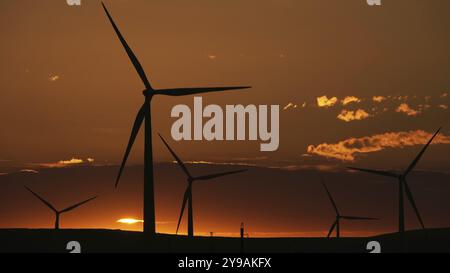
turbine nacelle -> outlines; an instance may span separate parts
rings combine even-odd
[[[154,90],[152,89],[146,89],[142,91],[143,95],[147,98],[150,98],[151,99],[155,94]]]

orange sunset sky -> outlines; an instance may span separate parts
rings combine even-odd
[[[323,236],[334,220],[333,210],[320,183],[321,178],[326,179],[339,207],[348,214],[378,217],[381,221],[342,223],[343,235],[358,236],[395,231],[397,223],[397,199],[396,184],[387,178],[347,172],[345,166],[395,170],[405,169],[435,131],[442,126],[442,130],[408,180],[427,227],[449,226],[450,192],[450,123],[449,116],[450,96],[450,30],[450,1],[384,0],[381,7],[369,7],[364,0],[235,0],[219,1],[197,0],[107,0],[106,4],[128,42],[140,60],[154,88],[251,85],[253,89],[203,95],[203,104],[280,105],[280,146],[276,152],[260,152],[259,141],[174,141],[170,135],[172,107],[179,104],[193,105],[193,97],[156,97],[152,104],[157,228],[157,232],[174,233],[185,186],[185,177],[155,133],[160,132],[196,174],[249,168],[246,173],[196,184],[194,188],[194,217],[196,234],[238,235],[240,222],[245,222],[250,236]],[[98,194],[98,199],[61,217],[62,228],[106,228],[140,230],[143,223],[129,225],[115,222],[122,218],[142,219],[143,135],[138,137],[119,188],[114,190],[115,179],[135,115],[143,100],[143,86],[102,10],[100,1],[84,0],[80,7],[69,7],[64,0],[1,0],[0,5],[0,121],[0,228],[23,227],[52,227],[53,214],[22,187],[28,185],[61,208]],[[418,223],[407,205],[407,228],[418,228]]]

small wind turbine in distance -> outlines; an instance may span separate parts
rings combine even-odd
[[[54,229],[58,230],[59,228],[59,226],[60,214],[71,211],[72,210],[94,199],[98,197],[99,196],[95,196],[86,200],[76,204],[68,207],[62,210],[57,210],[51,203],[47,201],[42,197],[27,187],[24,187],[30,192],[48,207],[55,213],[55,217],[56,217]]]
[[[129,154],[142,124],[145,123],[144,162],[144,233],[150,236],[156,235],[155,224],[155,213],[153,175],[152,133],[151,124],[151,102],[154,95],[181,96],[197,94],[230,90],[247,89],[252,87],[248,86],[218,87],[186,88],[164,89],[153,89],[142,66],[122,35],[103,2],[102,3],[104,10],[116,34],[143,83],[145,87],[143,94],[145,98],[144,103],[139,110],[133,126],[129,140],[116,181],[116,188],[119,181]]]
[[[391,172],[366,169],[350,167],[348,168],[356,171],[370,173],[387,177],[395,178],[398,180],[399,192],[399,207],[398,205],[399,210],[398,214],[399,218],[398,226],[400,236],[404,237],[405,229],[404,204],[403,191],[405,190],[408,200],[412,206],[419,221],[423,230],[425,226],[421,217],[406,179],[407,175],[412,171],[422,157],[426,150],[433,140],[439,133],[442,128],[439,128],[435,134],[431,138],[426,145],[425,145],[417,156],[403,173],[399,174]]]
[[[340,221],[341,219],[348,220],[380,220],[377,218],[364,217],[350,216],[345,216],[340,214],[336,204],[325,183],[322,180],[322,183],[328,196],[330,201],[332,204],[336,214],[336,218],[335,221],[330,228],[329,232],[328,233],[327,238],[331,238],[330,237],[334,229],[336,229],[336,238],[340,238]]]
[[[161,135],[159,135],[161,139],[178,164],[186,175],[187,182],[188,184],[184,194],[181,210],[177,227],[176,234],[178,234],[179,227],[183,216],[186,203],[188,203],[188,237],[194,237],[193,209],[192,200],[192,188],[193,182],[200,180],[209,180],[220,177],[243,172],[248,171],[245,169],[220,173],[211,174],[202,176],[192,176],[181,159],[180,159],[167,143]]]

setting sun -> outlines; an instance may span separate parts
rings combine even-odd
[[[142,223],[145,221],[138,219],[128,218],[125,218],[117,220],[118,223],[129,224],[129,225],[138,223]]]

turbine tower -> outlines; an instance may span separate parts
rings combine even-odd
[[[336,215],[335,221],[330,228],[327,238],[331,238],[330,237],[334,229],[336,229],[336,238],[340,238],[340,221],[341,219],[348,220],[378,220],[378,218],[363,217],[351,216],[345,216],[340,214],[336,204],[325,183],[322,180],[322,183],[328,196],[331,203],[335,211]]]
[[[403,173],[399,174],[387,171],[382,171],[366,169],[359,168],[349,167],[349,169],[361,172],[364,172],[398,179],[398,185],[399,189],[398,192],[399,196],[398,215],[399,216],[398,225],[399,234],[403,237],[405,232],[405,227],[404,204],[404,190],[408,199],[413,208],[422,228],[422,229],[426,229],[424,223],[414,200],[412,193],[408,185],[406,178],[408,175],[415,167],[425,152],[428,147],[432,142],[435,137],[439,134],[441,128],[439,128],[435,134],[431,138],[426,145],[425,145],[417,156]]]
[[[47,201],[42,197],[27,187],[24,187],[30,192],[48,207],[55,213],[55,224],[54,229],[58,231],[59,227],[60,214],[71,211],[72,210],[94,199],[98,197],[99,196],[95,196],[86,200],[76,204],[68,207],[62,210],[57,210],[51,203]]]
[[[193,176],[188,170],[183,162],[176,154],[167,143],[161,135],[159,135],[161,139],[178,164],[186,175],[187,183],[187,187],[185,191],[178,223],[177,227],[176,234],[178,234],[179,227],[183,216],[186,203],[188,203],[188,237],[193,237],[194,235],[193,207],[192,202],[192,186],[195,181],[202,180],[209,180],[220,177],[247,171],[246,169],[234,171],[213,174],[200,176]]]
[[[222,87],[188,88],[164,89],[154,89],[151,85],[139,61],[125,40],[111,16],[103,2],[102,3],[103,8],[116,34],[138,74],[145,87],[143,94],[145,98],[144,103],[139,110],[133,126],[129,140],[115,184],[116,189],[129,154],[142,123],[145,123],[144,158],[144,226],[143,230],[145,234],[152,236],[156,235],[155,222],[154,185],[153,176],[152,132],[151,125],[151,102],[154,95],[180,96],[213,92],[231,90],[244,89],[251,88],[248,86]]]

